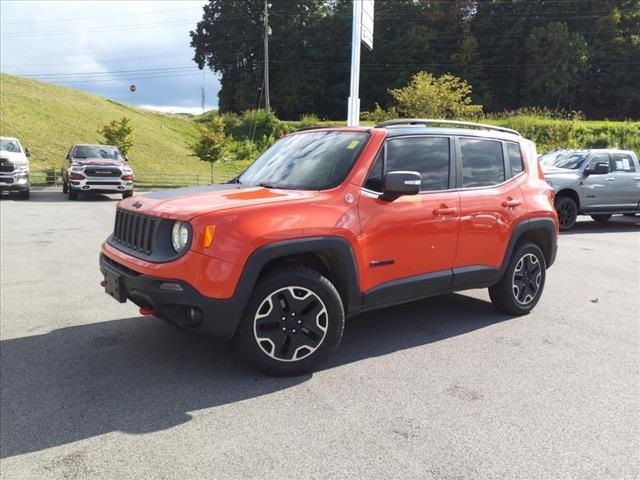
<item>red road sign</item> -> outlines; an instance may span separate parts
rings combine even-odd
[[[136,87],[133,83],[132,85],[130,85],[129,89],[131,92],[135,92],[136,91]]]

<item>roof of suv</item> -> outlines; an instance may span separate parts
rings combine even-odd
[[[421,134],[419,135],[430,134],[466,136],[473,136],[485,138],[490,138],[514,141],[518,142],[522,137],[516,134],[505,132],[489,130],[479,130],[459,128],[431,127],[427,127],[419,125],[406,126],[387,128],[389,137],[403,136]]]

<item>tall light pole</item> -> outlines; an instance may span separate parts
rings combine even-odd
[[[350,90],[350,95],[348,101],[348,111],[347,126],[359,126],[359,112],[360,108],[359,89],[360,67],[361,45],[362,11],[362,3],[358,0],[353,0],[352,38],[351,67]]]
[[[269,42],[268,38],[270,33],[270,28],[268,22],[268,9],[269,7],[268,0],[265,0],[264,19],[264,83],[265,105],[265,109],[268,114],[270,110],[269,80]]]

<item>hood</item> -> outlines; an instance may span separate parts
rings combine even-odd
[[[72,164],[76,165],[85,166],[122,166],[128,163],[120,161],[106,159],[102,158],[84,158],[80,159],[76,158],[72,158]]]
[[[0,158],[2,158],[8,160],[13,163],[14,162],[24,162],[28,161],[28,160],[25,154],[21,152],[16,152],[0,151]]]
[[[119,207],[139,213],[159,217],[172,218],[180,220],[189,220],[202,214],[225,210],[280,202],[312,199],[318,196],[318,192],[310,191],[270,189],[261,187],[233,184],[225,184],[221,185],[211,185],[158,191],[141,196],[136,196],[120,202]]]

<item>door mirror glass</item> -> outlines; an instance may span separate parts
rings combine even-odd
[[[421,174],[415,171],[393,171],[385,174],[384,177],[384,192],[383,196],[391,200],[403,195],[415,195],[420,192],[421,184]]]
[[[593,167],[585,169],[584,174],[587,175],[599,175],[608,174],[609,172],[609,163],[607,162],[597,162]]]

